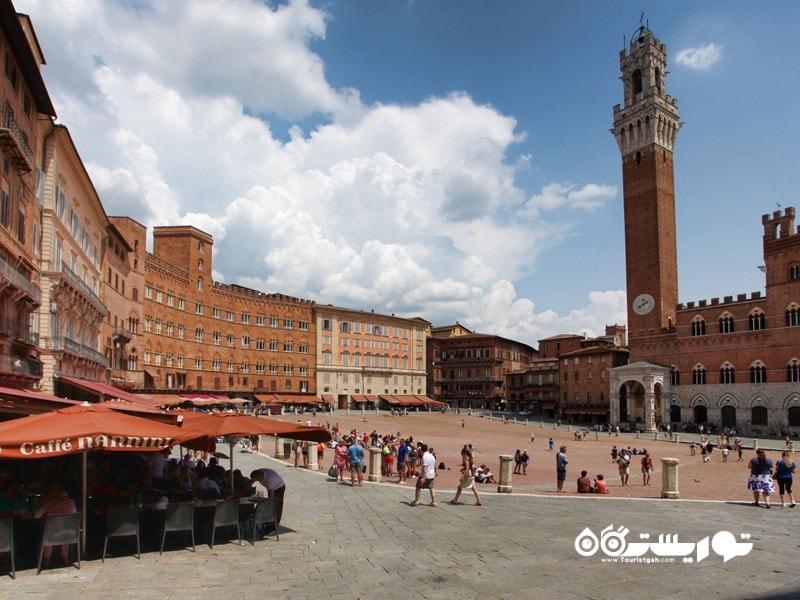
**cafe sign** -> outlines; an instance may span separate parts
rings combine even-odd
[[[46,440],[27,441],[11,444],[6,443],[0,449],[0,458],[34,458],[66,455],[85,451],[100,450],[123,451],[151,451],[169,448],[174,438],[166,437],[132,436],[122,436],[98,434],[93,436],[89,435]]]

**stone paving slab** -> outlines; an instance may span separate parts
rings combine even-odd
[[[260,465],[278,469],[288,483],[280,542],[273,537],[251,544],[219,543],[212,550],[206,545],[197,545],[197,552],[178,550],[108,559],[84,561],[81,569],[59,568],[47,570],[37,577],[34,569],[18,572],[17,580],[0,579],[0,599],[47,600],[76,599],[211,600],[265,597],[293,599],[409,599],[442,600],[503,599],[616,600],[685,598],[759,600],[800,597],[797,569],[800,545],[800,511],[777,508],[768,511],[738,502],[632,499],[482,493],[483,506],[446,504],[453,490],[437,489],[439,507],[409,506],[414,494],[411,486],[366,483],[361,489],[335,483],[322,473],[296,469],[264,456],[236,453],[236,467],[245,472]],[[752,552],[726,561],[715,553],[699,563],[648,564],[603,562],[604,553],[582,558],[575,550],[575,539],[587,526],[595,533],[612,524],[630,529],[626,542],[636,542],[640,533],[650,533],[653,542],[660,534],[677,534],[680,541],[693,543],[722,531],[751,534]]]

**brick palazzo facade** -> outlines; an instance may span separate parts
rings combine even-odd
[[[624,49],[619,53],[625,104],[614,108],[614,132],[622,155],[624,200],[630,364],[612,371],[610,421],[650,430],[667,424],[708,423],[745,431],[774,432],[800,429],[800,230],[795,228],[795,208],[762,216],[766,291],[685,303],[678,303],[673,158],[674,144],[680,125],[677,100],[666,94],[666,46],[657,40],[649,29],[641,27],[631,41],[630,52]]]
[[[473,333],[457,323],[455,325],[434,328],[428,341],[428,395],[437,400],[446,402],[453,408],[466,408],[500,410],[507,408],[506,375],[511,372],[519,372],[527,368],[538,355],[537,350],[526,344],[494,335]]]

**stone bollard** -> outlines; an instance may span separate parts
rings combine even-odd
[[[308,441],[310,442],[306,442],[307,459],[306,464],[306,468],[309,470],[318,470],[319,465],[318,462],[318,451],[316,442]]]
[[[637,429],[635,437],[637,439],[641,438],[640,437],[640,433]]]
[[[369,450],[369,462],[367,470],[367,480],[371,482],[381,482],[382,478],[381,472],[382,460],[382,453],[380,448],[370,447]]]
[[[558,429],[558,424],[556,423],[554,423],[554,427],[552,428],[557,429]]]
[[[754,452],[758,450],[758,441],[757,439],[753,439],[752,446],[752,448]]]
[[[679,443],[679,434],[677,433],[673,433],[673,438],[675,443]]]
[[[675,458],[665,458],[661,458],[662,468],[662,485],[661,498],[670,499],[680,499],[678,487],[678,466],[679,460]]]
[[[790,440],[788,443],[787,450],[788,452],[793,453],[794,447],[794,442]]]
[[[598,441],[599,441],[599,432],[595,431],[595,440]]]
[[[542,421],[540,421],[540,428],[544,428],[544,422]]]
[[[512,493],[512,467],[513,457],[510,455],[499,455],[500,462],[500,466],[497,490],[498,493]]]
[[[275,437],[275,447],[274,458],[279,459],[286,459],[287,457],[284,452],[284,439],[279,437]]]
[[[654,434],[654,438],[652,439],[657,440],[658,440],[658,431],[655,431]]]

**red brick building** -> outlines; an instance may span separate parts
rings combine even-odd
[[[155,227],[152,254],[148,254],[145,261],[143,366],[145,388],[165,390],[184,389],[229,392],[278,392],[284,394],[315,394],[316,327],[314,323],[313,302],[276,294],[268,294],[240,286],[214,282],[212,278],[212,237],[191,226]]]
[[[666,47],[643,26],[620,56],[625,105],[614,108],[614,130],[622,155],[623,171],[630,364],[612,372],[610,421],[651,429],[671,423],[711,424],[746,431],[776,432],[800,429],[800,231],[796,230],[794,207],[762,217],[766,292],[734,295],[678,304],[673,158],[674,142],[680,125],[676,100],[666,94]]]
[[[453,408],[471,408],[501,410],[506,408],[506,374],[527,368],[538,354],[536,350],[526,344],[497,336],[475,333],[467,333],[451,336],[441,328],[436,328],[438,337],[429,337],[428,342],[428,362],[429,384],[428,395],[434,399],[446,402]]]

